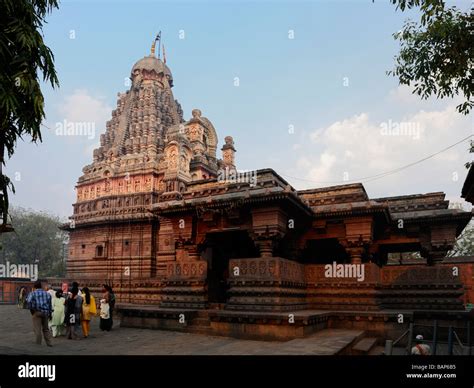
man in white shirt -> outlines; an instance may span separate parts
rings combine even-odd
[[[412,347],[411,351],[411,355],[431,355],[431,349],[429,345],[425,344],[423,344],[423,336],[421,335],[417,335],[416,338],[416,345]]]
[[[50,284],[46,284],[45,286],[45,290],[51,295],[52,301],[53,299],[53,297],[54,299],[56,295],[56,291],[53,289],[52,288]]]

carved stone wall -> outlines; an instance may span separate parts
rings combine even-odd
[[[365,280],[360,282],[353,278],[329,278],[325,276],[325,265],[306,265],[307,298],[308,304],[313,308],[335,310],[356,310],[367,311],[387,309],[412,309],[423,310],[438,309],[459,310],[463,309],[461,297],[463,293],[463,289],[460,276],[453,276],[452,268],[448,266],[442,266],[430,267],[422,265],[416,266],[386,266],[381,268],[372,263],[364,264]]]
[[[229,298],[225,309],[236,310],[277,311],[285,311],[302,309],[306,307],[305,292],[304,266],[300,263],[277,257],[263,257],[265,258],[234,259],[229,261]]]
[[[388,266],[383,268],[381,272],[381,282],[383,287],[382,304],[383,308],[434,310],[463,310],[463,305],[462,296],[464,291],[460,276],[453,276],[453,270],[451,266],[433,266],[435,267],[421,266]]]
[[[364,271],[364,277],[363,281],[359,281],[356,277],[339,277],[335,276],[331,277],[326,276],[326,265],[305,265],[305,277],[307,284],[307,296],[308,304],[313,308],[327,310],[350,310],[371,311],[380,309],[380,292],[379,288],[380,280],[380,269],[376,264],[370,263],[358,264],[363,265]]]
[[[164,282],[164,287],[162,291],[162,299],[160,306],[166,308],[197,308],[199,309],[207,307],[208,298],[206,285],[207,271],[207,261],[197,260],[189,261],[171,262],[166,264],[166,274]]]
[[[67,270],[67,276],[71,278],[79,278],[100,279],[104,282],[109,281],[117,281],[128,282],[129,279],[146,278],[150,279],[156,275],[156,228],[153,222],[135,222],[133,223],[119,223],[108,225],[99,225],[76,229],[70,234]]]

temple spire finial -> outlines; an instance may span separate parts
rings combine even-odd
[[[151,47],[151,51],[150,56],[155,56],[155,51],[156,43],[157,41],[159,45],[158,52],[158,60],[160,57],[160,53],[161,35],[161,31],[159,31],[159,32],[156,36],[153,42]]]

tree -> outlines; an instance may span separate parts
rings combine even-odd
[[[389,0],[402,11],[419,6],[422,13],[420,24],[409,21],[405,22],[402,30],[394,34],[394,38],[400,41],[401,46],[399,55],[395,57],[396,63],[394,70],[388,72],[388,74],[398,77],[400,84],[414,86],[413,92],[425,99],[433,95],[438,98],[453,97],[459,94],[464,95],[464,102],[457,106],[458,111],[467,115],[474,105],[473,63],[474,59],[474,17],[472,12],[463,12],[455,7],[446,8],[444,0]]]
[[[12,224],[14,228],[14,232],[1,234],[0,239],[1,248],[0,253],[0,261],[4,263],[8,262],[18,264],[37,264],[40,277],[54,276],[61,277],[65,275],[65,257],[67,250],[67,232],[58,229],[62,222],[58,217],[45,213],[32,211],[21,208],[11,208],[11,214]]]
[[[35,142],[41,141],[40,125],[45,116],[44,109],[44,100],[40,85],[39,72],[44,82],[49,82],[53,88],[59,85],[54,65],[54,56],[43,40],[42,29],[45,17],[54,8],[58,8],[58,0],[1,0],[0,5],[0,24],[2,28],[0,32],[0,179],[0,228],[0,233],[6,230],[8,222],[9,199],[8,190],[14,191],[14,187],[9,177],[4,174],[3,167],[6,163],[6,155],[10,158],[14,153],[17,140],[27,135]]]
[[[461,234],[457,239],[453,248],[449,253],[448,251],[447,257],[464,256],[469,256],[474,255],[474,223],[472,220],[466,227]]]
[[[470,144],[469,153],[474,153],[474,141],[470,141]],[[468,170],[470,168],[474,165],[474,161],[470,161],[465,164],[465,166]]]

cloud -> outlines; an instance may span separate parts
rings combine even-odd
[[[57,113],[55,116],[60,119],[54,123],[52,129],[55,134],[63,136],[67,139],[80,140],[87,140],[88,145],[86,148],[86,152],[92,153],[91,149],[96,148],[99,143],[99,134],[105,131],[106,120],[110,119],[110,114],[112,107],[107,104],[102,97],[93,96],[86,89],[77,89],[70,95],[66,96],[61,104],[56,107]],[[93,144],[89,143],[93,140]]]
[[[422,99],[417,93],[413,93],[414,87],[403,85],[399,85],[399,86],[389,91],[385,100],[389,104],[394,108],[400,108],[406,113],[412,113],[420,110],[427,109],[427,107],[432,110],[441,110],[448,106],[456,106],[462,103],[464,99],[460,96],[457,96],[451,99],[438,99],[432,96],[427,99]]]
[[[413,89],[405,85],[401,85],[396,88],[391,90],[388,94],[388,101],[400,104],[414,104],[419,105],[421,100],[419,96],[413,93]]]
[[[424,104],[424,108],[410,114],[391,115],[398,110],[393,108],[393,100],[385,111],[371,112],[363,112],[335,122],[325,127],[317,129],[309,134],[310,143],[298,151],[299,156],[296,163],[297,176],[306,180],[304,187],[318,187],[362,181],[370,196],[382,196],[408,194],[417,192],[444,191],[458,198],[466,172],[463,165],[469,157],[467,150],[467,141],[425,161],[383,178],[372,180],[368,178],[409,164],[439,151],[473,133],[471,120],[455,111],[456,102],[451,100],[439,109],[433,109],[433,105]],[[407,103],[409,98],[402,87],[388,94],[390,98],[396,97]],[[374,117],[383,117],[382,121],[375,120]],[[437,101],[436,108],[440,107]],[[316,147],[319,151],[313,152]]]
[[[105,126],[105,122],[110,118],[110,113],[113,108],[106,104],[106,103],[102,97],[93,97],[86,89],[76,89],[73,93],[65,98],[63,103],[58,106],[58,113],[63,116],[64,119],[71,121],[87,121],[94,122],[99,126]]]

